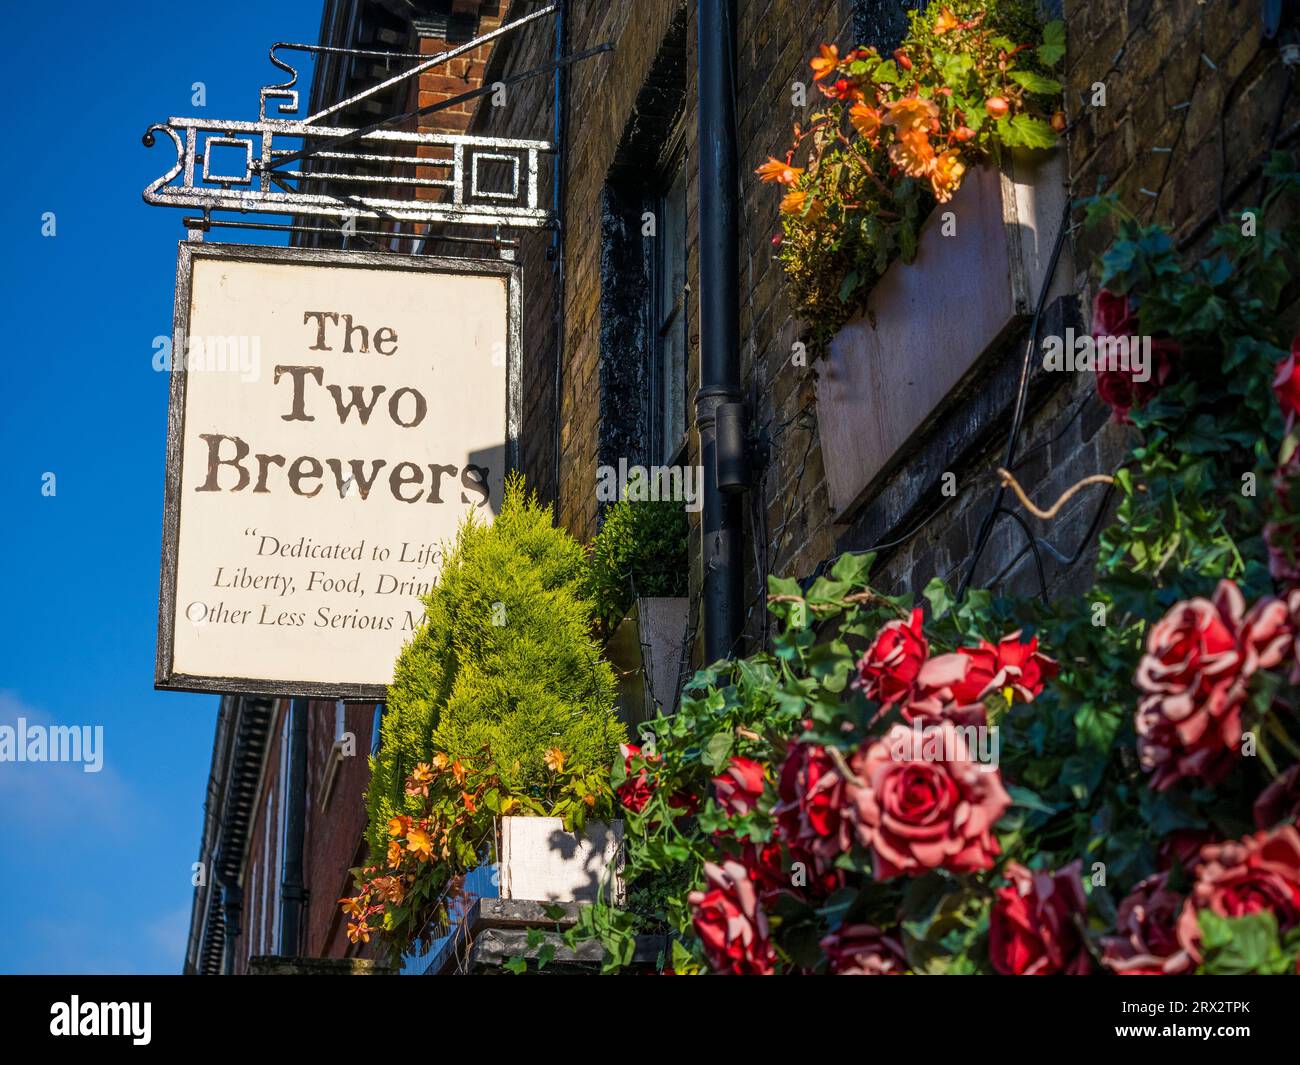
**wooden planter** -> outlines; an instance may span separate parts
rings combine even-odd
[[[893,262],[871,292],[864,312],[846,324],[831,342],[828,355],[817,363],[817,413],[830,503],[837,520],[844,520],[866,499],[968,379],[973,378],[983,357],[1031,314],[1047,269],[1067,198],[1065,153],[1059,149],[1049,152],[1012,152],[1000,168],[988,164],[970,172],[950,203],[937,206],[922,229],[913,263]],[[1058,264],[1048,299],[1073,291],[1068,249]]]
[[[618,676],[619,685],[618,708],[620,717],[635,736],[636,726],[654,717],[657,706],[670,715],[676,708],[683,663],[683,648],[688,626],[689,599],[684,597],[638,598],[626,617],[619,624],[607,644],[607,654]]]
[[[621,905],[625,895],[622,874],[623,821],[588,822],[581,835],[566,831],[560,818],[506,816],[501,820],[500,863],[500,898],[549,902],[591,902],[600,897]]]

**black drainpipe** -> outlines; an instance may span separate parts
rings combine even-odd
[[[280,940],[277,951],[283,956],[295,956],[300,953],[302,916],[305,898],[303,855],[305,831],[307,761],[307,699],[293,699],[291,705],[289,767],[283,873],[281,888]]]
[[[743,456],[734,453],[738,442],[743,452],[743,425],[738,358],[738,188],[734,86],[735,0],[698,0],[698,60],[700,308],[700,384],[695,403],[703,472],[702,541],[703,563],[703,635],[705,660],[710,662],[733,655],[742,626],[741,553],[742,545],[742,514],[737,491],[745,486],[724,473],[741,467]],[[718,436],[719,416],[737,430]]]

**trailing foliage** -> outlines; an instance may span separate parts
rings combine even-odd
[[[870,556],[845,555],[805,592],[792,580],[771,579],[769,608],[785,624],[770,651],[699,671],[674,717],[656,717],[613,776],[630,822],[628,876],[678,877],[684,888],[647,913],[594,908],[571,938],[601,937],[611,969],[629,957],[633,935],[649,921],[661,921],[677,933],[668,965],[675,971],[889,973],[1266,973],[1297,972],[1300,941],[1300,567],[1296,566],[1300,342],[1281,313],[1284,287],[1295,268],[1296,226],[1254,229],[1283,193],[1293,202],[1300,180],[1289,158],[1276,156],[1267,170],[1273,191],[1248,224],[1222,227],[1201,259],[1186,263],[1163,228],[1143,225],[1107,200],[1088,201],[1090,217],[1114,221],[1118,235],[1103,259],[1093,329],[1099,339],[1150,340],[1156,373],[1098,370],[1098,392],[1133,429],[1131,448],[1115,479],[1120,505],[1102,540],[1091,592],[1050,606],[972,591],[959,603],[937,579],[924,591],[928,609],[869,590]]]
[[[670,597],[686,595],[688,578],[687,519],[683,503],[669,500],[632,501],[624,499],[611,506],[605,515],[603,525],[591,544],[585,591],[594,606],[597,622],[607,630],[615,628],[637,597]]]
[[[526,493],[521,477],[509,479],[500,513],[490,525],[469,515],[426,601],[425,621],[398,659],[382,726],[380,751],[372,760],[368,837],[373,854],[385,851],[387,826],[392,816],[416,813],[419,804],[402,787],[414,767],[441,752],[453,760],[489,765],[507,793],[533,799],[546,809],[556,800],[554,775],[546,763],[548,750],[560,750],[567,764],[589,770],[609,765],[625,733],[613,711],[615,679],[591,635],[591,607],[581,594],[584,566],[583,548],[553,524],[551,510]]]
[[[782,160],[773,158],[757,169],[762,178],[788,188],[781,203],[782,235],[775,239],[793,298],[818,344],[827,340],[863,303],[872,286],[895,258],[912,261],[920,227],[934,205],[950,200],[968,168],[1002,148],[1050,148],[1065,117],[1054,109],[1062,87],[1049,73],[1064,54],[1064,26],[1056,21],[1041,28],[1029,0],[953,0],[910,13],[910,32],[892,56],[882,56],[873,48],[858,47],[841,56],[835,45],[823,45],[811,64],[817,89],[830,101],[794,130],[794,144]]]

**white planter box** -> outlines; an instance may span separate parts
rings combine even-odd
[[[594,901],[598,895],[619,905],[624,901],[622,843],[624,822],[588,822],[581,835],[566,831],[560,818],[507,816],[501,820],[500,873],[501,898],[552,902]]]
[[[817,363],[817,413],[830,503],[837,520],[843,520],[871,494],[872,487],[909,451],[908,447],[995,346],[1032,311],[1048,266],[1067,197],[1064,150],[1047,152],[1012,152],[1001,169],[987,164],[971,171],[950,203],[937,206],[922,229],[913,263],[893,262],[870,293],[865,311],[845,325],[830,343],[827,357]],[[1068,247],[1059,261],[1047,302],[1073,289]],[[944,235],[944,216],[951,212],[956,232]]]
[[[634,733],[637,725],[652,718],[658,705],[668,715],[676,710],[683,663],[683,645],[688,625],[689,601],[687,597],[638,598],[629,614],[618,624],[607,645],[608,657],[616,672],[619,685],[618,706],[619,716]]]

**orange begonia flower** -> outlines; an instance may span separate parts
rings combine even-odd
[[[949,8],[943,7],[934,24],[934,32],[938,35],[942,35],[956,28],[960,25],[959,21],[954,14]]]
[[[893,126],[899,134],[913,130],[928,130],[932,128],[932,123],[938,119],[939,110],[934,101],[917,96],[908,96],[896,101],[891,102],[886,105],[888,112],[882,120],[884,125]]]
[[[409,831],[410,821],[409,817],[403,816],[394,816],[388,823],[388,833],[390,837],[397,837],[405,835]]]
[[[347,933],[350,942],[355,943],[360,941],[368,944],[370,936],[370,930],[364,921],[348,924]]]
[[[824,211],[824,206],[821,201],[809,196],[808,192],[804,190],[792,190],[783,197],[780,204],[780,209],[782,213],[793,215],[804,214],[811,219],[819,217]]]
[[[562,750],[553,747],[546,750],[544,757],[544,761],[547,768],[553,772],[557,773],[562,771],[565,763],[565,756]]]
[[[417,765],[406,782],[406,793],[412,795],[428,796],[429,786],[433,783],[434,775],[432,768],[428,764],[422,763]]]
[[[878,136],[882,121],[880,110],[868,106],[864,103],[857,103],[849,111],[850,122],[863,137],[874,141]]]
[[[390,866],[395,866],[400,863],[402,851],[401,844],[396,840],[390,840],[388,847],[387,859]]]
[[[768,161],[760,166],[755,171],[764,183],[777,183],[789,186],[804,172],[803,168],[796,167],[769,156]]]
[[[407,838],[407,847],[408,851],[415,854],[420,861],[427,861],[432,855],[432,841],[427,833],[421,829],[412,829]]]
[[[359,896],[354,898],[344,898],[339,900],[342,909],[345,914],[358,917],[362,916],[364,912],[364,908]]]
[[[960,160],[960,152],[956,149],[949,149],[936,157],[930,176],[933,192],[938,203],[947,203],[959,186],[966,167]]]
[[[839,59],[837,46],[822,44],[819,49],[819,54],[809,62],[814,74],[814,80],[820,80],[833,72],[837,67]]]
[[[438,752],[433,755],[431,760],[433,767],[440,771],[446,768],[449,763],[449,758],[444,752]]]
[[[477,808],[474,795],[468,792],[462,792],[462,799],[467,810],[471,814],[476,812]]]
[[[927,175],[935,163],[935,152],[924,129],[912,129],[900,133],[897,142],[889,147],[889,158],[902,172],[911,177],[919,177]]]

